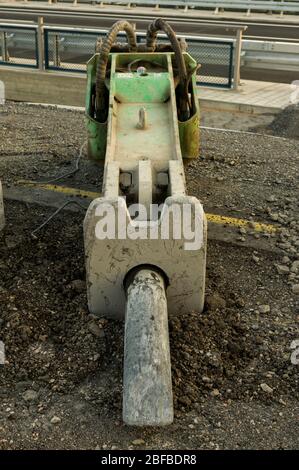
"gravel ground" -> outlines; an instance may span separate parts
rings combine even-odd
[[[6,200],[7,225],[0,237],[0,338],[5,342],[7,362],[0,370],[0,449],[77,448],[131,449],[135,447],[153,449],[228,449],[235,448],[258,449],[299,448],[298,403],[299,366],[291,363],[291,342],[298,338],[299,241],[298,204],[298,143],[294,138],[278,139],[274,137],[204,130],[202,134],[202,156],[186,168],[189,192],[201,198],[206,210],[272,223],[278,227],[276,236],[240,229],[231,243],[210,240],[208,250],[206,306],[202,316],[194,313],[170,320],[170,334],[175,411],[175,424],[163,429],[137,429],[125,427],[121,422],[123,327],[121,322],[95,318],[89,314],[86,304],[82,227],[83,213],[62,212],[34,239],[29,233],[54,210]],[[20,179],[45,179],[69,171],[84,139],[83,113],[41,107],[10,104],[0,108],[0,178],[7,187]],[[83,160],[80,171],[64,184],[99,190],[102,170]],[[266,239],[267,249],[252,249],[246,244],[251,237]]]

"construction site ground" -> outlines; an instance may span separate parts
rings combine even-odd
[[[294,106],[274,116],[230,115],[209,111],[202,114],[201,150],[199,158],[186,167],[188,191],[202,201],[209,220],[206,301],[204,313],[192,312],[169,320],[175,415],[174,424],[164,428],[129,428],[121,420],[122,396],[123,323],[94,317],[87,311],[82,224],[86,208],[94,194],[101,192],[102,168],[86,159],[84,147],[78,173],[55,182],[51,180],[72,170],[85,138],[84,113],[79,111],[21,104],[8,103],[0,107],[0,178],[4,187],[6,226],[0,237],[0,339],[5,343],[6,363],[0,367],[0,449],[299,449],[298,401],[299,369],[296,353],[290,346],[299,338],[299,231],[298,206],[299,108]],[[32,234],[57,209],[68,200],[79,202],[62,210],[41,229]],[[211,127],[229,127],[247,131],[218,130]]]

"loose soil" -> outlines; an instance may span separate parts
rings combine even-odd
[[[248,230],[236,234],[236,239],[229,242],[208,240],[206,305],[202,315],[194,312],[169,320],[175,415],[175,422],[167,428],[129,428],[121,422],[123,339],[123,323],[94,317],[87,310],[82,226],[84,211],[62,211],[35,238],[30,233],[52,213],[52,208],[5,200],[7,225],[0,237],[0,339],[5,343],[6,363],[0,370],[0,449],[7,449],[129,449],[137,447],[151,449],[258,449],[299,448],[298,405],[299,366],[291,363],[291,342],[298,338],[299,302],[293,286],[299,285],[299,270],[294,262],[299,259],[298,184],[298,142],[290,135],[285,139],[256,135],[204,130],[201,137],[201,157],[186,168],[189,193],[201,199],[207,211],[258,220],[276,225],[276,237]],[[21,179],[47,179],[70,170],[84,139],[83,113],[75,111],[8,103],[0,108],[0,178],[7,189]],[[78,172],[62,184],[96,190],[101,188],[102,169],[84,159]],[[252,250],[245,242],[253,237],[260,237],[268,242],[268,248]]]

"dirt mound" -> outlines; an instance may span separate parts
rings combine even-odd
[[[278,351],[268,345],[260,334],[252,334],[252,330],[241,320],[237,309],[241,307],[238,300],[234,300],[234,295],[230,293],[229,300],[230,307],[222,308],[214,310],[208,309],[200,316],[194,313],[187,316],[174,319],[170,322],[170,335],[172,347],[172,356],[175,408],[184,411],[192,408],[207,397],[229,400],[243,399],[269,401],[283,392],[291,395],[296,388],[296,376],[289,374],[289,367]],[[271,379],[271,389],[279,390],[279,394],[273,393],[267,396],[260,388],[260,384]],[[263,367],[257,366],[261,356],[264,356],[265,365],[272,363],[271,372],[267,372]]]
[[[286,108],[281,112],[277,114],[274,120],[267,126],[260,126],[250,129],[251,132],[265,133],[286,138],[293,139],[299,139],[299,104],[295,104],[297,105],[292,105]]]
[[[290,106],[277,115],[273,122],[268,126],[273,132],[274,135],[282,136],[283,137],[295,139],[299,139],[299,104]]]
[[[24,205],[17,203],[8,203],[8,213],[13,214],[0,240],[0,284],[1,336],[5,341],[8,362],[0,376],[4,389],[8,386],[15,387],[18,392],[29,387],[33,381],[43,388],[54,392],[67,393],[100,370],[105,374],[109,374],[110,368],[114,368],[115,384],[106,391],[103,403],[104,408],[121,408],[122,359],[123,355],[123,323],[96,318],[88,313],[85,284],[84,255],[82,236],[82,214],[68,214],[66,220],[62,214],[52,221],[36,239],[30,235],[31,230],[44,219],[46,210],[31,207],[29,212]],[[261,375],[255,370],[261,351],[270,359],[275,373],[271,380],[272,386],[282,392],[289,393],[295,386],[295,376],[284,379],[289,364],[270,348],[266,348],[260,335],[252,332],[252,326],[241,320],[240,314],[245,304],[244,300],[224,286],[219,285],[217,274],[210,275],[210,295],[207,295],[205,312],[200,315],[193,313],[177,318],[171,318],[169,322],[173,375],[175,406],[178,411],[192,408],[206,396],[236,399],[246,397],[250,399],[259,396],[259,383],[263,381],[264,366],[260,363]],[[265,399],[265,394],[261,393],[261,399]]]
[[[275,139],[265,136],[220,132],[204,129],[202,133],[202,157],[186,169],[189,193],[200,198],[204,204],[206,212],[274,224],[278,230],[277,235],[236,228],[231,234],[221,227],[222,238],[213,230],[209,232],[205,311],[200,315],[193,312],[169,320],[173,387],[176,418],[172,426],[156,430],[136,430],[122,424],[123,322],[95,318],[87,309],[82,223],[85,212],[61,212],[34,238],[30,235],[55,209],[5,200],[7,226],[0,236],[0,340],[4,341],[7,362],[0,369],[0,448],[75,448],[130,448],[133,441],[142,437],[147,448],[159,449],[222,448],[298,448],[298,399],[299,367],[291,363],[291,343],[298,338],[298,300],[293,293],[299,281],[299,273],[294,264],[299,257],[296,172],[299,147],[295,139]],[[82,113],[10,104],[0,116],[3,124],[0,134],[0,174],[7,195],[18,179],[47,179],[70,170],[85,132]],[[62,184],[99,192],[102,172],[86,160],[82,160],[79,172]],[[267,133],[277,133],[291,125],[285,123]]]
[[[50,230],[46,229],[38,240],[29,236],[35,222],[43,219],[43,209],[31,210],[31,216],[24,206],[16,205],[13,210],[13,217],[0,241],[0,298],[1,336],[5,341],[8,362],[1,377],[4,385],[31,380],[39,380],[55,390],[67,390],[84,378],[87,374],[97,369],[103,357],[105,342],[105,322],[97,323],[87,311],[84,273],[81,215],[70,215],[70,224],[59,225],[59,221],[54,221]]]

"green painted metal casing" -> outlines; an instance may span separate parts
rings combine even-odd
[[[105,159],[107,135],[107,121],[104,123],[100,123],[93,118],[93,111],[95,99],[95,89],[96,67],[98,58],[98,54],[96,54],[87,62],[87,85],[85,109],[86,111],[86,124],[88,136],[87,151],[89,158],[96,161]]]
[[[94,119],[95,86],[96,74],[96,70],[99,54],[95,54],[87,64],[87,80],[86,103],[86,124],[88,135],[88,157],[93,160],[98,161],[102,161],[105,159],[108,128],[108,121],[101,123]],[[199,141],[200,137],[199,118],[199,105],[196,88],[196,72],[194,71],[191,78],[191,82],[189,92],[190,92],[193,108],[193,115],[186,121],[182,122],[177,119],[179,132],[181,152],[183,159],[193,159],[199,157]],[[184,58],[188,72],[196,69],[196,62],[188,53],[184,53]],[[133,78],[131,82],[130,90],[126,90],[126,94],[131,93],[134,98],[132,101],[136,102],[136,95],[140,93],[136,82]],[[153,60],[157,60],[157,56],[162,56],[169,55],[173,57],[174,53],[143,53],[142,56],[147,58],[149,63],[153,57]],[[139,53],[114,53],[115,55],[126,56],[126,61],[130,62],[135,60]],[[154,85],[161,91],[165,84],[158,79]],[[147,101],[155,102],[155,89],[153,89],[152,96],[147,97]],[[111,74],[110,80],[114,80],[113,74]],[[110,53],[110,62],[112,55]]]

